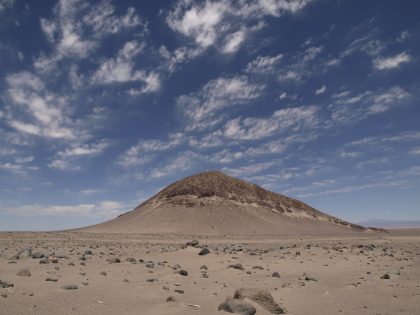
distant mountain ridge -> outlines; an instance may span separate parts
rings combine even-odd
[[[170,185],[134,209],[112,220],[93,226],[81,229],[80,231],[125,233],[190,234],[219,235],[283,235],[359,233],[368,230],[361,226],[348,222],[321,212],[300,201],[266,190],[259,186],[227,175],[219,171],[208,171],[184,178]]]
[[[391,220],[372,218],[374,219],[371,219],[359,222],[358,224],[367,227],[388,228],[420,228],[420,220]]]

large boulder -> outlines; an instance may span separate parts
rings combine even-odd
[[[284,314],[285,310],[277,303],[274,300],[271,294],[267,291],[262,289],[254,288],[241,288],[236,290],[234,294],[234,298],[242,300],[247,298],[255,302],[268,311],[274,314]]]
[[[222,310],[229,313],[234,313],[244,315],[255,315],[256,313],[256,309],[250,304],[243,301],[234,299],[230,297],[227,297],[225,301],[221,304],[219,305],[218,310],[220,311]]]

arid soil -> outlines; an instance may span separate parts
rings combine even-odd
[[[291,314],[420,314],[420,229],[406,231],[393,231],[387,234],[382,233],[344,236],[248,238],[194,237],[199,243],[192,242],[192,237],[176,235],[160,236],[129,234],[44,233],[0,233],[0,314],[225,314],[229,307],[240,305],[241,314],[268,314],[285,312]],[[228,296],[233,298],[222,305]]]

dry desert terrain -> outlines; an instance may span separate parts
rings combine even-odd
[[[228,296],[240,297],[230,301],[248,306],[241,314],[261,314],[282,313],[297,314],[420,314],[420,230],[395,230],[388,233],[365,233],[361,235],[309,237],[208,237],[172,235],[109,234],[65,232],[57,233],[0,232],[0,314],[224,314],[228,313],[218,309]],[[198,255],[206,247],[210,253]]]

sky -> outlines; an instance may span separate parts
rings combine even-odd
[[[205,1],[80,1],[76,0],[46,1],[0,0],[0,230],[55,230],[99,223],[130,210],[175,180],[203,171],[215,169],[303,201],[326,213],[354,222],[376,219],[420,222],[420,36],[420,1],[237,0]]]

